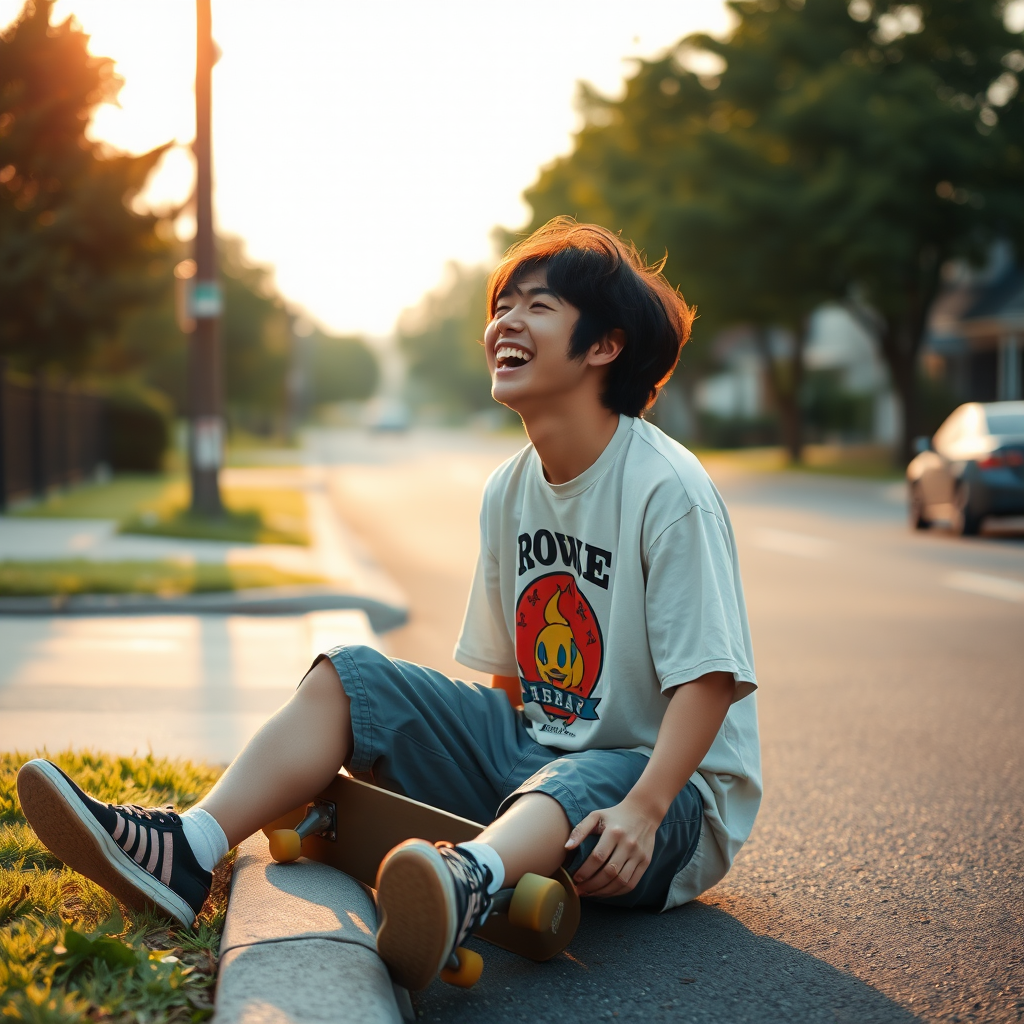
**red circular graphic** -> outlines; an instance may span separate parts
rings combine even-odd
[[[571,710],[574,705],[563,698],[563,694],[583,698],[589,698],[600,676],[603,658],[603,641],[600,626],[587,599],[580,591],[573,575],[559,572],[533,579],[519,597],[516,610],[516,654],[521,678],[525,685],[536,684],[542,690],[532,692],[550,695],[556,690],[551,700],[533,696],[549,717],[563,719],[570,723],[578,716]],[[586,718],[597,717],[587,713]]]

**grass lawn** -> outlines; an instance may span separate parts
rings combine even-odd
[[[182,929],[155,915],[135,913],[119,908],[115,900],[92,882],[66,868],[40,844],[25,820],[16,796],[15,774],[29,754],[0,753],[0,1016],[3,1020],[58,1024],[90,1021],[121,1024],[203,1021],[211,1015],[220,935],[226,910],[231,867],[228,861],[216,870],[213,890],[193,930]],[[139,757],[63,753],[51,758],[89,792],[102,800],[186,808],[207,791],[221,770],[188,762]]]
[[[251,543],[308,544],[305,498],[298,490],[245,487],[222,487],[226,515],[214,520],[188,514],[189,486],[186,477],[170,475],[124,475],[104,483],[83,485],[17,511],[15,515],[31,517],[86,518],[113,518],[120,522],[122,532]]]
[[[189,593],[227,591],[251,588],[323,583],[323,578],[286,573],[270,566],[258,565],[228,565],[197,563],[189,564],[170,561],[154,562],[94,562],[81,559],[22,562],[0,560],[0,596],[24,596],[85,594],[140,593],[173,596]]]
[[[789,471],[884,480],[900,480],[905,478],[905,472],[894,464],[891,451],[886,446],[872,445],[838,445],[813,444],[805,446],[803,461],[798,465],[790,464],[785,450],[780,447],[770,447],[735,449],[695,449],[695,453],[703,463],[723,462],[754,471],[767,472]]]

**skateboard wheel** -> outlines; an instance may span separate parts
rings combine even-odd
[[[527,872],[520,880],[515,888],[508,912],[508,919],[511,924],[538,932],[557,932],[565,905],[566,893],[561,883],[554,879]]]
[[[269,847],[272,858],[279,863],[286,863],[296,860],[301,854],[301,839],[296,831],[292,829],[279,829],[272,832],[269,837]]]
[[[446,967],[440,973],[441,980],[448,984],[458,987],[469,988],[476,984],[480,977],[484,966],[483,959],[479,953],[464,947],[458,947],[455,952],[459,965],[457,969]]]

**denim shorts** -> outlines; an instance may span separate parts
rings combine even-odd
[[[573,827],[591,812],[618,804],[635,784],[649,761],[645,754],[625,749],[594,749],[570,753],[535,742],[520,713],[512,708],[504,692],[475,683],[451,679],[432,669],[390,658],[367,646],[340,646],[327,653],[350,700],[354,746],[347,768],[355,774],[366,774],[374,784],[485,825],[491,822],[527,792],[543,792],[559,802]],[[677,796],[658,829],[652,861],[637,886],[627,894],[601,899],[605,904],[663,909],[673,877],[693,857],[703,823],[703,802],[692,781]],[[599,837],[591,836],[572,855],[566,866],[571,875],[591,852]]]

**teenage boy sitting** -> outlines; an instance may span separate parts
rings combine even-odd
[[[692,312],[656,269],[604,228],[559,217],[510,250],[490,278],[484,347],[496,400],[520,414],[531,443],[492,474],[482,498],[480,555],[455,656],[461,663],[494,676],[493,687],[456,680],[364,647],[338,647],[319,657],[287,703],[263,726],[199,805],[184,813],[94,802],[52,763],[37,759],[24,765],[17,780],[23,809],[40,838],[56,855],[131,906],[154,905],[189,926],[207,896],[212,869],[229,848],[327,785],[342,766],[372,775],[377,784],[488,825],[476,841],[452,847],[412,840],[390,852],[378,873],[379,951],[398,983],[417,990],[429,984],[464,937],[488,914],[492,894],[530,872],[548,875],[566,860],[580,894],[620,905],[666,909],[692,899],[723,877],[753,824],[761,793],[752,653],[733,533],[722,499],[695,457],[642,418],[671,374],[689,334]]]

